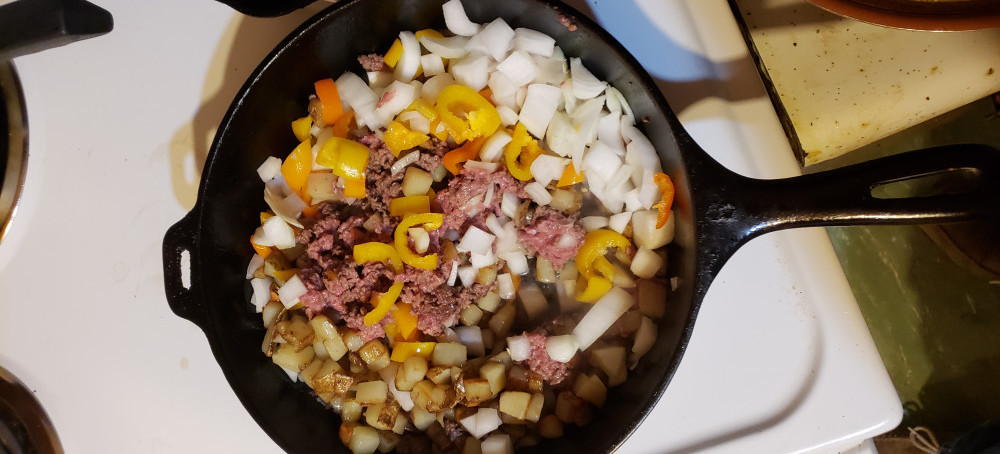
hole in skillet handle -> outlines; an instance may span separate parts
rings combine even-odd
[[[878,183],[871,190],[871,195],[878,199],[897,199],[925,197],[948,194],[964,194],[972,192],[980,183],[983,174],[979,169],[970,167],[961,167]]]
[[[202,316],[204,312],[197,275],[197,258],[196,253],[199,241],[196,225],[196,208],[167,230],[163,242],[164,286],[169,306],[175,314],[192,322],[201,327]]]

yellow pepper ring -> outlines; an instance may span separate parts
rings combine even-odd
[[[613,265],[604,257],[610,247],[616,247],[622,249],[628,248],[632,243],[627,238],[616,232],[605,229],[598,229],[586,234],[583,243],[577,253],[575,261],[580,274],[577,283],[575,295],[577,300],[585,302],[595,302],[612,288],[612,281],[615,273]]]
[[[443,123],[458,143],[484,136],[490,136],[500,127],[501,121],[498,111],[487,99],[477,92],[466,86],[457,84],[447,86],[437,95],[435,107]]]
[[[409,246],[408,231],[409,228],[422,224],[424,228],[431,229],[435,229],[440,228],[443,222],[443,214],[439,213],[424,213],[405,216],[398,225],[394,233],[394,240],[396,248],[403,262],[413,267],[428,270],[433,270],[437,268],[438,264],[438,255],[435,253],[421,256],[412,251]]]
[[[436,345],[436,342],[396,342],[393,346],[392,352],[390,360],[396,362],[405,362],[410,356],[420,356],[429,359]]]
[[[372,302],[375,308],[363,317],[363,322],[368,326],[374,325],[382,320],[389,312],[394,305],[402,290],[403,282],[396,282],[385,292],[380,294],[376,297],[372,296]]]
[[[359,244],[354,246],[353,251],[354,261],[359,264],[363,264],[374,261],[382,262],[393,267],[394,270],[397,274],[403,272],[403,262],[397,250],[391,245],[378,242],[370,242]]]
[[[507,144],[504,150],[504,156],[507,167],[510,174],[519,180],[523,181],[527,181],[533,178],[530,169],[532,163],[542,152],[538,146],[536,140],[527,132],[526,128],[522,123],[518,123],[515,127],[511,142]]]

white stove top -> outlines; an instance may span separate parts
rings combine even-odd
[[[245,78],[283,36],[324,4],[276,20],[248,18],[210,0],[97,0],[115,16],[115,30],[109,35],[17,59],[28,107],[30,158],[23,198],[9,234],[0,245],[0,364],[22,378],[46,408],[68,453],[275,452],[280,450],[249,417],[227,384],[200,329],[169,311],[162,286],[161,240],[165,230],[195,204],[197,173],[216,125]],[[774,233],[751,242],[724,268],[705,300],[685,358],[665,396],[620,452],[635,453],[692,452],[839,452],[896,426],[901,417],[900,405],[823,230]],[[756,177],[780,177],[799,173],[724,0],[644,0],[611,2],[590,0],[595,16],[663,82],[664,92],[698,143],[730,168]]]

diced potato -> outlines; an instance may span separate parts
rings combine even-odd
[[[552,283],[556,282],[556,276],[554,268],[551,262],[544,257],[538,256],[536,259],[536,277],[537,281],[545,283]]]
[[[321,360],[329,359],[329,355],[324,346],[322,341],[318,339],[315,339],[312,346],[313,347],[315,356],[314,363],[316,359]]]
[[[505,391],[500,394],[499,405],[499,411],[518,419],[524,419],[527,413],[528,405],[531,399],[531,394],[525,392],[513,391]]]
[[[324,315],[317,315],[310,320],[309,323],[318,339],[323,340],[331,339],[335,337],[339,340],[340,336],[332,322]]]
[[[581,191],[561,189],[557,188],[550,191],[552,199],[549,203],[549,206],[557,210],[569,213],[574,213],[580,210],[582,203],[582,195]]]
[[[657,337],[657,326],[650,318],[643,316],[641,322],[640,326],[636,334],[632,350],[629,359],[629,369],[634,368],[638,363],[639,359],[651,349]]]
[[[477,406],[481,403],[490,400],[496,395],[492,390],[491,382],[486,379],[482,378],[464,378],[462,382],[464,389],[463,404],[470,406]]]
[[[361,405],[366,406],[378,404],[385,402],[388,391],[388,385],[383,381],[379,380],[358,383],[355,388],[356,392],[356,399]]]
[[[402,184],[402,191],[405,196],[425,195],[431,187],[433,179],[430,173],[414,166],[408,166],[405,172]]]
[[[512,366],[513,362],[508,351],[505,349],[496,354],[490,359],[493,361],[498,362],[504,365],[507,370]]]
[[[435,365],[459,366],[463,365],[467,359],[467,347],[459,343],[444,342],[436,344],[431,356],[431,362]]]
[[[524,368],[519,365],[513,365],[509,370],[506,388],[510,390],[532,393],[542,392],[543,386],[543,380],[540,375],[530,370]]]
[[[544,294],[538,286],[533,284],[525,284],[517,291],[518,299],[528,316],[529,320],[536,319],[548,310],[548,302]]]
[[[353,399],[345,399],[341,405],[341,418],[346,422],[355,422],[359,420],[362,414],[363,408],[360,403]]]
[[[431,413],[438,413],[454,406],[456,402],[456,394],[453,387],[448,384],[442,384],[436,385],[428,380],[424,380],[416,384],[411,392],[411,397],[414,401],[415,407],[419,407]]]
[[[351,423],[344,421],[339,428],[339,436],[341,441],[344,445],[348,444],[353,433],[355,428],[357,427],[357,424]]]
[[[353,454],[371,454],[375,452],[379,445],[380,439],[377,431],[373,428],[360,425],[355,427],[348,441],[347,445]]]
[[[483,454],[482,449],[481,443],[476,437],[471,436],[466,438],[463,447],[462,454]]]
[[[325,361],[324,359],[315,358],[305,369],[300,372],[301,380],[309,386],[312,387],[312,379],[316,372],[321,369]]]
[[[348,357],[349,368],[350,372],[356,375],[360,375],[368,372],[367,366],[361,357],[357,352],[349,352]]]
[[[582,426],[587,424],[593,418],[593,411],[587,402],[581,399],[571,392],[567,391],[563,391],[557,395],[555,414],[563,423],[573,423]]]
[[[637,282],[637,296],[639,311],[646,316],[656,318],[662,317],[666,309],[667,289],[666,285],[663,281],[656,279],[642,279]]]
[[[614,264],[615,273],[612,279],[613,285],[625,289],[635,288],[636,282],[631,272],[618,264]]]
[[[573,384],[573,392],[579,397],[597,407],[603,406],[607,395],[607,388],[597,375],[579,374]]]
[[[505,388],[507,379],[506,367],[503,363],[492,361],[488,361],[480,367],[479,371],[482,378],[488,381],[492,395],[497,395]]]
[[[416,405],[411,411],[411,420],[416,428],[422,431],[427,429],[430,425],[434,423],[436,419],[436,415],[425,410],[422,406]]]
[[[378,371],[388,366],[390,362],[389,350],[381,341],[376,339],[367,343],[358,350],[359,355],[366,364],[369,370]]]
[[[410,391],[416,383],[424,379],[428,369],[428,364],[426,359],[420,356],[415,355],[406,359],[398,371],[395,378],[395,383],[398,390],[403,391]]]
[[[368,425],[379,430],[392,430],[396,424],[396,420],[401,410],[397,404],[387,402],[386,403],[369,406],[365,413],[365,418]]]
[[[496,279],[497,273],[495,268],[490,266],[480,268],[479,272],[477,273],[476,282],[487,286],[492,286],[492,285]]]
[[[322,341],[324,348],[331,359],[340,360],[349,351],[347,347],[339,336]]]
[[[513,454],[513,447],[510,435],[506,434],[493,434],[486,438],[481,444],[482,454]]]
[[[312,203],[318,203],[326,201],[334,201],[343,200],[342,196],[338,196],[334,189],[337,181],[337,177],[331,173],[327,172],[314,172],[309,174],[306,183],[306,193],[310,196]]]
[[[263,307],[262,312],[263,324],[265,328],[271,328],[273,324],[279,320],[281,316],[286,310],[282,304],[275,300],[270,301]]]
[[[289,343],[283,343],[272,356],[272,361],[276,364],[286,369],[299,372],[305,369],[312,361],[314,356],[314,352],[311,345],[299,350]]]
[[[608,386],[616,386],[625,382],[627,377],[626,358],[626,349],[622,346],[603,346],[605,347],[591,348],[589,353],[591,364],[605,373],[608,378]]]
[[[409,423],[409,419],[405,413],[401,412],[396,416],[395,424],[391,429],[394,434],[403,435]]]
[[[393,451],[399,443],[401,439],[400,435],[390,431],[379,431],[379,438],[380,440],[378,450],[381,453],[389,453]]]
[[[490,319],[487,326],[494,331],[495,335],[502,338],[507,336],[512,325],[516,314],[516,308],[515,301],[509,301],[498,309]]]
[[[539,423],[539,433],[542,437],[550,439],[559,438],[563,436],[563,423],[553,414],[549,414],[542,418]]]
[[[616,248],[614,251],[614,255],[615,259],[622,264],[626,266],[631,266],[633,258],[629,253],[627,249]],[[630,236],[629,234],[625,236]]]
[[[532,422],[538,422],[541,416],[545,401],[544,394],[540,393],[531,394],[531,398],[526,409],[525,420]]]
[[[288,343],[294,346],[298,352],[308,346],[312,346],[313,342],[315,338],[313,329],[309,325],[305,318],[300,316],[295,316],[290,319],[275,323],[275,332],[279,335]]]
[[[460,312],[459,319],[462,324],[466,326],[473,326],[477,325],[483,316],[483,310],[476,305],[470,305],[464,309]]]
[[[659,255],[652,251],[646,248],[640,247],[636,253],[631,264],[630,269],[637,277],[647,279],[656,276],[660,269],[664,267],[665,263]]]
[[[637,331],[638,330],[643,316],[638,310],[628,310],[617,320],[613,326],[618,328],[616,331],[613,327],[610,331],[614,332],[604,335],[607,337],[627,336]]]
[[[487,293],[477,302],[477,306],[481,308],[482,310],[490,313],[494,312],[499,308],[501,301],[500,297],[496,291],[491,290]]]
[[[563,281],[575,281],[578,277],[578,270],[574,260],[569,260],[562,268],[559,273],[559,279]]]
[[[435,383],[429,380],[422,380],[414,385],[411,391],[411,398],[415,405],[414,409],[419,408],[432,413],[437,413],[429,411],[428,409],[430,402],[431,394],[435,386]]]
[[[436,366],[427,370],[426,377],[435,384],[441,384],[450,383],[452,378],[451,370],[451,366]]]
[[[340,334],[343,342],[351,352],[355,352],[365,345],[365,343],[361,337],[353,330],[349,328],[343,327],[340,330]]]
[[[342,370],[337,370],[324,375],[322,370],[313,377],[313,389],[319,394],[331,394],[339,396],[345,396],[356,381],[351,375]]]
[[[640,210],[633,213],[632,219],[633,233],[633,237],[637,246],[654,250],[667,244],[673,240],[675,229],[675,213],[671,212],[667,222],[664,226],[658,229],[656,227],[658,212],[657,210]]]
[[[560,280],[555,284],[561,313],[572,313],[579,309],[586,304],[577,300],[575,296],[576,280]]]

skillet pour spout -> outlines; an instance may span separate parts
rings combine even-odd
[[[659,323],[657,341],[622,386],[611,388],[605,405],[587,427],[566,426],[564,437],[519,450],[525,453],[566,454],[613,452],[638,427],[663,393],[680,362],[694,327],[698,307],[713,277],[739,245],[760,234],[782,228],[853,223],[941,222],[991,214],[1000,193],[996,151],[979,147],[927,150],[827,173],[780,180],[756,180],[737,175],[712,160],[687,135],[646,71],[615,39],[588,18],[557,0],[462,0],[470,19],[483,24],[502,17],[513,27],[532,28],[553,37],[567,55],[580,57],[588,70],[617,88],[623,95],[675,184],[676,238],[669,251],[668,275],[678,277],[678,288],[667,295],[666,312]],[[311,395],[305,385],[293,382],[260,351],[263,325],[249,302],[251,291],[244,274],[253,253],[247,242],[265,207],[257,166],[270,156],[282,157],[298,144],[288,130],[289,122],[305,112],[314,81],[351,71],[364,75],[357,56],[385,51],[402,30],[443,29],[442,0],[341,0],[303,24],[269,54],[246,82],[223,119],[205,163],[196,204],[192,210],[166,232],[163,245],[165,291],[172,311],[200,327],[232,388],[249,413],[284,451],[296,453],[326,452],[348,453],[338,438],[339,417]],[[937,196],[924,199],[880,200],[869,194],[880,183],[952,168],[975,168],[980,174],[978,186],[968,194]]]

